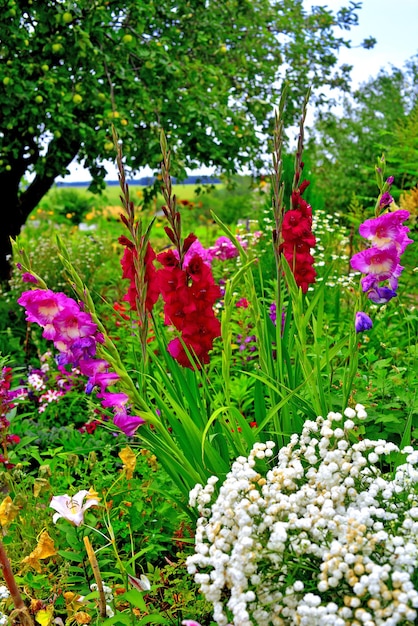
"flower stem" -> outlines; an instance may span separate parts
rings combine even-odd
[[[9,560],[2,542],[0,540],[0,567],[1,567],[4,579],[9,590],[17,613],[19,613],[20,620],[23,626],[33,626],[34,623],[30,615],[26,606],[23,601],[16,583]]]

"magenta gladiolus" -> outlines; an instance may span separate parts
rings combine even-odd
[[[413,241],[406,236],[410,229],[401,224],[409,218],[409,212],[405,210],[397,210],[397,211],[384,214],[376,218],[366,220],[359,228],[359,232],[361,236],[371,241],[373,246],[380,249],[385,249],[395,246],[400,255],[403,253],[407,245]]]
[[[396,248],[393,246],[386,249],[381,249],[373,247],[360,252],[356,254],[352,257],[350,262],[352,267],[360,271],[374,276],[378,280],[385,280],[391,277],[398,264],[399,258]]]
[[[359,226],[359,234],[373,243],[371,247],[354,255],[350,261],[351,267],[365,274],[361,280],[362,291],[367,293],[369,299],[376,304],[385,304],[397,295],[398,280],[403,270],[400,264],[400,258],[407,245],[414,242],[406,236],[410,229],[402,224],[409,216],[409,212],[404,210],[398,210],[393,212],[388,212],[375,218],[367,220]],[[361,332],[371,327],[372,321],[365,313],[359,312],[356,316],[356,331]],[[380,208],[391,204],[393,200],[389,193],[385,191],[380,200]],[[388,280],[388,285],[378,284]]]
[[[64,293],[56,293],[50,290],[35,289],[29,291],[23,292],[17,302],[26,309],[26,317],[27,321],[36,323],[43,327],[48,326],[63,309],[69,306],[68,300],[77,307],[76,302],[67,297]]]
[[[113,423],[128,436],[133,436],[138,428],[145,423],[145,420],[138,416],[131,416],[123,412],[117,412],[113,420]]]

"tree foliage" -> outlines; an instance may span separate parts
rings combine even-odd
[[[111,129],[113,123],[123,143],[126,163],[136,169],[145,165],[156,166],[160,160],[159,129],[165,127],[179,168],[208,164],[232,171],[239,165],[250,163],[257,166],[260,153],[259,135],[268,126],[268,114],[276,100],[286,68],[290,86],[290,119],[294,117],[307,86],[331,85],[347,88],[349,67],[335,71],[338,49],[350,43],[336,32],[336,27],[347,30],[356,22],[359,3],[352,3],[336,12],[316,6],[308,13],[300,0],[105,0],[2,0],[0,19],[0,102],[2,114],[0,125],[0,182],[5,195],[4,210],[7,214],[6,235],[15,235],[57,176],[65,174],[69,164],[75,157],[89,169],[93,178],[92,189],[99,190],[104,175],[103,160],[114,156]],[[29,186],[22,183],[29,173],[34,178]],[[4,239],[0,243],[0,257],[7,248]],[[4,276],[5,262],[1,260],[0,274]]]
[[[311,150],[315,156],[315,170],[318,178],[317,184],[323,195],[328,210],[347,210],[355,192],[361,204],[373,203],[376,193],[373,173],[377,158],[384,152],[391,174],[395,176],[393,191],[412,188],[418,181],[418,146],[416,133],[418,126],[418,56],[410,60],[403,70],[392,67],[390,71],[381,70],[377,76],[365,83],[351,96],[343,97],[342,112],[335,113],[335,107],[318,114],[310,145]]]

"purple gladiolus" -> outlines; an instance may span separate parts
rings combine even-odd
[[[368,294],[368,298],[372,301],[377,304],[384,304],[388,302],[393,298],[397,296],[397,292],[387,287],[380,287],[374,286],[369,290]]]
[[[372,328],[373,324],[373,323],[371,319],[366,313],[362,312],[358,312],[356,313],[355,322],[355,327],[356,333],[358,333],[363,332]]]
[[[389,206],[393,202],[393,198],[390,193],[386,192],[382,194],[379,204],[381,208],[385,208]]]
[[[350,261],[351,266],[365,274],[361,281],[362,290],[367,293],[370,300],[377,304],[385,304],[397,295],[398,280],[404,268],[400,264],[400,258],[408,245],[413,242],[407,235],[410,229],[402,224],[409,216],[409,212],[404,210],[391,211],[375,218],[367,220],[359,227],[360,234],[373,243],[371,247],[354,255]],[[391,196],[385,191],[380,201],[381,206],[387,202],[391,201]],[[388,281],[388,286],[378,284],[383,281]]]
[[[124,412],[117,412],[113,420],[113,423],[128,436],[133,436],[138,428],[145,423],[145,420],[138,416],[131,416]]]

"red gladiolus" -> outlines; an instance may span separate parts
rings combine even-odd
[[[137,254],[130,241],[126,238],[121,238],[118,240],[126,246],[121,262],[123,272],[122,277],[130,281],[128,291],[123,300],[128,302],[132,310],[136,310],[136,304],[138,297],[138,293],[135,280],[135,271],[134,260]],[[145,270],[144,277],[144,281],[146,285],[146,295],[145,306],[148,311],[151,311],[159,296],[159,290],[156,281],[156,270],[153,264],[156,256],[150,244],[148,242],[144,260]]]
[[[199,255],[195,254],[185,268],[180,268],[179,262],[172,251],[160,253],[156,258],[164,267],[157,271],[158,285],[164,301],[165,323],[173,325],[181,334],[181,340],[178,336],[169,343],[168,350],[172,357],[177,360],[179,364],[185,367],[194,367],[188,356],[186,349],[201,363],[209,363],[209,352],[213,346],[213,340],[220,335],[220,324],[214,315],[213,306],[215,302],[221,295],[219,287],[215,283],[210,269]]]
[[[282,226],[282,242],[280,248],[281,253],[284,255],[294,275],[296,283],[301,288],[303,293],[306,293],[310,284],[315,283],[316,272],[313,266],[314,259],[309,250],[316,245],[316,239],[312,232],[312,208],[301,196],[304,191],[309,184],[309,181],[303,181],[298,189],[293,192],[291,198],[292,204],[292,208],[284,214]]]

